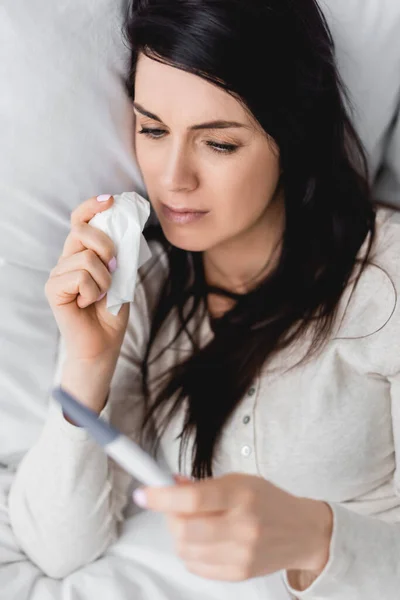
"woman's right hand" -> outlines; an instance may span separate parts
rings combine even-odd
[[[129,315],[129,304],[124,304],[116,317],[106,309],[106,298],[98,299],[108,291],[112,281],[111,274],[116,265],[114,244],[107,234],[87,224],[93,216],[110,208],[114,200],[112,196],[105,202],[100,202],[94,197],[84,202],[75,209],[71,216],[71,230],[65,242],[62,254],[56,266],[51,272],[45,287],[46,295],[65,343],[69,360],[78,363],[100,362],[111,356],[115,357],[119,353],[126,329]]]

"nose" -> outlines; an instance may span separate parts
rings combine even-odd
[[[198,186],[198,178],[193,160],[188,150],[182,147],[172,150],[168,158],[165,162],[162,178],[162,182],[166,190],[170,192],[187,192],[192,191]]]

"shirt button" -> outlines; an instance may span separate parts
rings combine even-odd
[[[245,417],[244,415],[243,422],[245,424],[249,423],[250,419],[250,416],[246,415]]]
[[[246,457],[248,457],[251,453],[251,448],[249,446],[245,445],[246,446],[243,446],[241,450],[241,454]]]
[[[256,389],[253,385],[248,391],[248,396],[253,396],[256,390]]]

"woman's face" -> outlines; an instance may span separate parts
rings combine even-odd
[[[246,239],[252,232],[268,226],[268,207],[277,188],[280,172],[278,151],[266,134],[239,102],[225,91],[197,76],[140,55],[138,62],[135,84],[136,144],[137,159],[153,206],[166,237],[175,246],[186,250],[206,251],[234,240]]]

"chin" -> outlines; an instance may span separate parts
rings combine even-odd
[[[163,233],[170,244],[182,250],[194,252],[203,252],[209,249],[214,244],[206,243],[204,233],[203,235],[194,233],[189,231],[180,231],[174,228],[172,231],[170,227],[164,227],[162,224]]]

